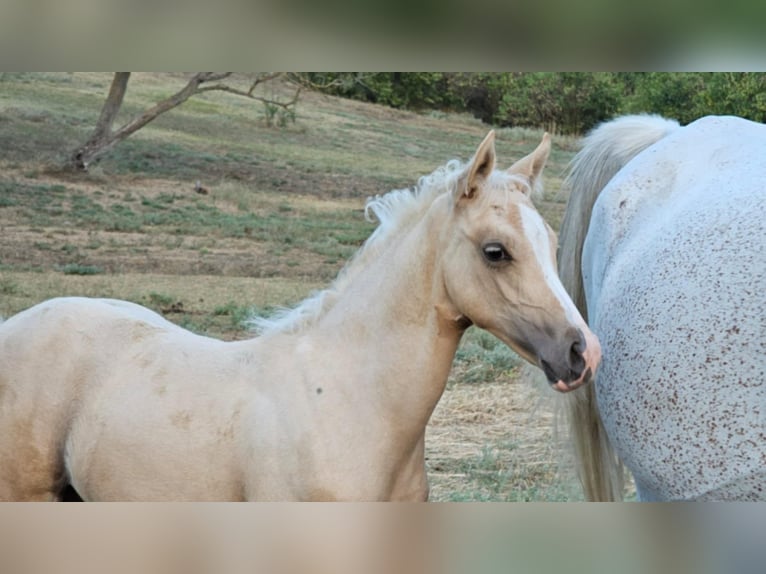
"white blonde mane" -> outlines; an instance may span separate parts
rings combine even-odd
[[[365,217],[371,221],[376,220],[380,223],[357,253],[349,260],[330,287],[314,293],[293,309],[279,309],[269,317],[253,317],[248,321],[252,330],[261,335],[276,333],[297,333],[312,325],[331,308],[359,269],[376,256],[380,249],[390,238],[415,225],[422,217],[436,198],[446,193],[454,193],[459,179],[467,165],[459,160],[451,160],[428,175],[421,177],[415,187],[395,190],[368,199],[365,208]],[[507,188],[510,181],[529,187],[526,179],[503,171],[495,170],[486,185],[493,188]]]
[[[635,156],[679,127],[678,122],[655,115],[631,115],[620,117],[596,127],[584,138],[581,149],[571,162],[568,175],[562,187],[571,191],[559,232],[559,277],[584,318],[588,318],[581,273],[582,249],[589,225],[593,207],[600,193],[614,175],[624,167]]]
[[[414,188],[393,190],[382,196],[378,196],[368,199],[365,208],[365,217],[369,220],[377,219],[379,224],[357,253],[348,261],[335,280],[328,288],[315,292],[293,309],[281,309],[268,317],[254,317],[249,321],[255,332],[261,335],[279,332],[284,333],[295,333],[307,328],[322,316],[337,300],[339,295],[354,275],[356,270],[377,253],[380,247],[387,239],[401,230],[409,227],[418,221],[436,197],[454,189],[459,175],[465,165],[456,160],[452,160],[429,175],[421,177]]]

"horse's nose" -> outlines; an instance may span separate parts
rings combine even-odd
[[[573,389],[590,379],[589,367],[585,355],[587,345],[586,338],[580,329],[573,327],[568,327],[557,339],[556,343],[547,349],[548,352],[540,356],[540,365],[549,381],[558,390],[565,391]]]

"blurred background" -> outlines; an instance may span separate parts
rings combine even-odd
[[[5,68],[58,68],[75,63],[90,69],[106,65],[155,69],[186,63],[208,68],[226,63],[228,67],[326,69],[425,69],[522,70],[547,69],[762,70],[764,4],[750,0],[732,0],[726,3],[682,0],[613,3],[600,0],[537,2],[484,0],[477,2],[423,0],[419,2],[323,1],[294,0],[246,2],[235,0],[213,4],[197,0],[140,2],[81,0],[51,1],[4,0],[0,5],[0,54]]]
[[[753,574],[763,571],[763,515],[757,507],[740,505],[524,505],[401,505],[361,504],[341,505],[313,504],[209,505],[115,504],[109,505],[55,505],[6,505],[0,509],[0,569],[7,574],[277,574],[496,574],[504,573],[641,574]]]

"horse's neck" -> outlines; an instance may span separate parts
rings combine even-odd
[[[364,367],[365,376],[352,384],[378,386],[375,396],[388,403],[382,407],[410,413],[426,422],[443,391],[462,331],[461,327],[440,304],[445,300],[444,288],[440,278],[441,217],[430,212],[412,228],[393,238],[367,266],[359,271],[339,295],[337,304],[315,326],[315,335],[340,346],[335,350],[354,356],[349,359]]]

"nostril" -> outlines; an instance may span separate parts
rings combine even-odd
[[[576,341],[571,345],[570,349],[568,365],[572,374],[575,378],[579,378],[585,368],[585,360],[583,356],[584,345],[582,337],[577,341]]]
[[[582,360],[582,354],[581,347],[579,343],[573,343],[570,348],[570,365],[574,364],[577,360]]]

